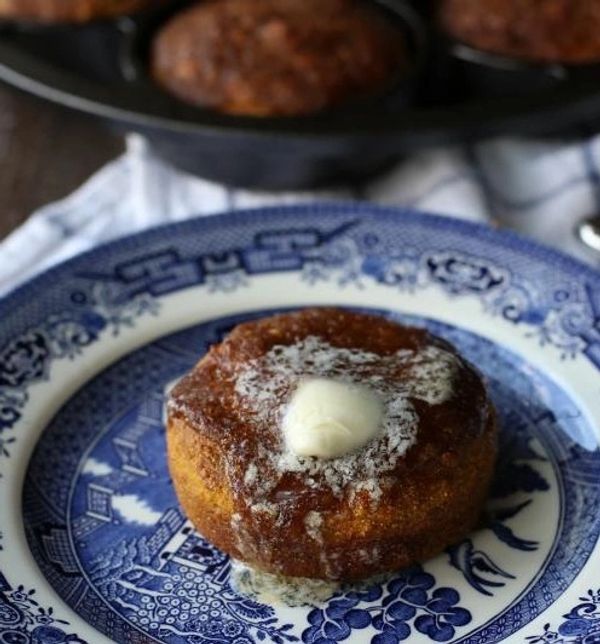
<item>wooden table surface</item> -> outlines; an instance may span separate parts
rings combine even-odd
[[[119,154],[123,149],[123,139],[111,132],[99,121],[26,95],[0,84],[0,240],[27,219],[31,212],[40,206],[69,194],[105,163]]]

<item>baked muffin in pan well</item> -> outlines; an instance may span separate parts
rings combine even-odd
[[[153,77],[162,88],[186,102],[227,113],[260,116],[294,116],[308,114],[385,92],[411,67],[406,35],[376,1],[356,0],[207,0],[177,13],[157,32],[152,48],[150,66]]]

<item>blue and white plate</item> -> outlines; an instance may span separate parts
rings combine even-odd
[[[567,258],[506,233],[449,219],[363,205],[313,206],[271,209],[195,220],[146,232],[92,251],[41,276],[0,302],[0,644],[88,642],[247,643],[424,642],[600,643],[600,274]],[[501,451],[487,514],[479,530],[435,559],[397,574],[380,585],[345,590],[319,605],[295,608],[263,604],[236,593],[230,584],[230,561],[192,529],[178,507],[166,467],[163,410],[164,390],[237,322],[283,309],[324,304],[357,307],[426,327],[450,340],[486,374],[502,422]]]

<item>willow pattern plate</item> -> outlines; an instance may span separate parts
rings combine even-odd
[[[563,256],[509,234],[455,220],[364,205],[329,205],[267,209],[200,219],[152,230],[94,250],[42,275],[0,302],[0,644],[84,642],[250,643],[257,642],[328,644],[339,642],[509,642],[600,643],[600,355],[600,274]],[[341,591],[320,605],[293,608],[259,603],[237,593],[230,587],[230,560],[193,531],[177,505],[165,464],[163,409],[165,389],[237,322],[280,309],[327,304],[358,307],[424,326],[449,339],[486,374],[501,418],[501,452],[483,527],[435,559],[398,574],[380,584]]]

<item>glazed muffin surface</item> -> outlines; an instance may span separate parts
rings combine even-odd
[[[457,39],[484,51],[541,62],[586,63],[600,61],[600,3],[595,0],[440,0],[441,22],[447,32]]]
[[[175,16],[158,34],[154,43],[151,67],[154,78],[164,89],[187,102],[233,114],[290,116],[310,113],[384,90],[407,63],[402,31],[394,28],[378,12],[360,0],[232,0],[209,0],[198,4]]]
[[[240,325],[220,344],[215,346],[173,390],[170,403],[167,439],[171,474],[181,505],[199,531],[222,550],[260,570],[289,576],[350,581],[397,569],[433,556],[466,535],[477,523],[486,495],[495,460],[496,433],[495,418],[480,376],[451,346],[422,330],[404,327],[379,317],[332,309],[309,309]],[[383,433],[356,453],[329,460],[289,455],[281,431],[281,416],[294,389],[302,379],[313,376],[359,380],[379,389],[388,409]]]
[[[53,23],[54,22],[70,22],[81,23],[96,19],[105,18],[132,13],[141,9],[158,5],[161,0],[0,0],[0,18]]]

